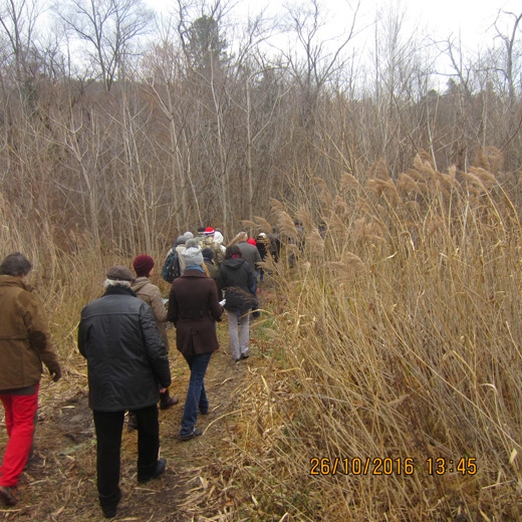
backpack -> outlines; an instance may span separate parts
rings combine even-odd
[[[172,248],[167,255],[162,271],[162,279],[171,284],[176,278],[180,277],[181,273],[179,259],[179,255],[176,249]]]

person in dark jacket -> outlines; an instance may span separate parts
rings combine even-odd
[[[200,247],[189,247],[182,253],[187,268],[181,277],[173,281],[169,297],[168,318],[176,327],[176,342],[177,348],[183,355],[191,371],[179,437],[184,442],[202,434],[201,429],[195,427],[198,411],[205,416],[209,411],[209,404],[204,384],[204,377],[213,352],[219,349],[215,322],[221,320],[223,309],[218,300],[218,294],[215,282],[206,275],[202,267],[204,261]]]
[[[255,291],[255,277],[254,272],[249,263],[242,257],[240,248],[238,244],[234,244],[227,247],[224,261],[220,268],[219,281],[219,287],[224,292],[225,302],[224,307],[228,314],[228,320],[231,350],[233,358],[236,362],[249,357],[249,343],[250,315],[251,309],[257,307],[257,301]]]
[[[138,422],[138,482],[143,483],[159,476],[165,471],[166,459],[158,459],[159,443],[158,401],[160,392],[165,391],[172,382],[166,350],[151,307],[136,296],[130,287],[134,279],[132,272],[125,267],[116,265],[110,268],[105,282],[106,292],[102,297],[93,301],[82,309],[78,335],[78,345],[81,353],[88,361],[89,405],[93,412],[97,441],[97,482],[100,504],[106,518],[114,518],[121,495],[119,486],[121,438],[125,410],[135,411]]]
[[[17,505],[16,488],[19,478],[31,453],[37,416],[39,385],[44,363],[56,383],[61,378],[61,368],[56,354],[52,346],[47,317],[42,302],[27,281],[27,277],[32,268],[32,264],[22,253],[15,253],[7,256],[0,265],[0,351],[0,398],[5,411],[5,424],[8,436],[8,440],[2,464],[0,468],[0,496],[6,505]]]
[[[209,248],[203,248],[202,253],[204,261],[204,266],[205,266],[210,277],[214,280],[217,286],[218,281],[219,271],[219,267],[215,264],[214,259],[214,252]]]

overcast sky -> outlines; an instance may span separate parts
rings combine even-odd
[[[471,48],[482,44],[486,32],[492,25],[499,10],[511,11],[519,15],[522,11],[522,2],[518,0],[361,0],[359,19],[363,24],[372,22],[379,11],[384,13],[392,9],[404,13],[412,27],[423,27],[436,37],[445,38],[450,34],[456,35],[461,34],[464,43]],[[265,5],[270,13],[282,12],[285,5],[305,2],[295,0],[291,2],[278,0],[238,0],[237,5],[246,12],[256,13]],[[320,4],[325,8],[334,19],[340,22],[354,9],[357,4],[356,0],[319,0]]]

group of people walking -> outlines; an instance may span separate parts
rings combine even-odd
[[[133,260],[134,273],[122,264],[108,268],[104,282],[105,294],[83,307],[78,330],[78,348],[88,363],[89,405],[92,410],[97,441],[97,485],[100,505],[105,517],[114,518],[122,494],[119,487],[121,439],[126,411],[138,433],[137,481],[143,483],[158,477],[166,470],[166,460],[159,457],[159,408],[166,409],[176,405],[179,399],[170,395],[171,376],[168,355],[167,322],[173,323],[176,329],[176,346],[191,370],[178,439],[186,442],[203,433],[196,425],[198,414],[209,414],[209,404],[204,379],[212,354],[219,348],[216,325],[226,311],[232,358],[237,362],[249,357],[250,315],[257,307],[257,271],[262,260],[258,248],[249,243],[247,234],[241,231],[225,248],[222,233],[210,227],[202,227],[195,237],[190,232],[178,237],[173,247],[179,254],[179,275],[171,284],[167,308],[159,288],[150,281],[155,269],[154,258],[142,253]],[[0,312],[3,318],[0,327],[0,398],[4,406],[8,441],[0,471],[0,497],[6,505],[15,505],[18,501],[16,490],[19,478],[30,456],[37,416],[38,392],[43,362],[55,382],[61,378],[61,369],[51,342],[43,305],[26,279],[33,265],[23,254],[17,253],[6,257],[0,266]]]

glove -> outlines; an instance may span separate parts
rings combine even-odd
[[[58,365],[52,367],[48,367],[50,373],[52,377],[53,382],[58,382],[62,376],[60,364],[56,364]]]

